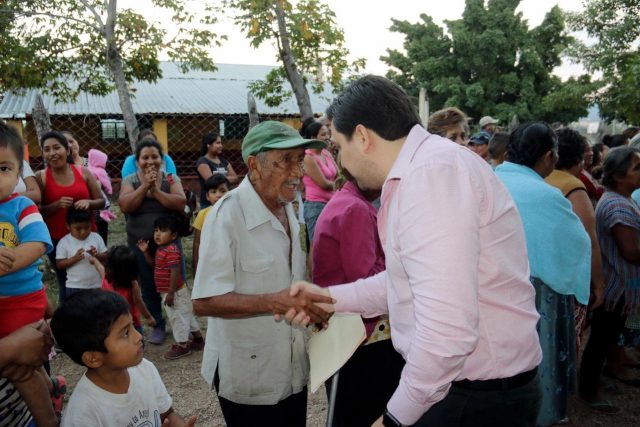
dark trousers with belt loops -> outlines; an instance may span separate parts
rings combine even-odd
[[[504,380],[472,381],[461,381],[452,383],[450,390],[445,398],[431,407],[414,425],[420,427],[534,427],[538,413],[541,397],[541,391],[536,369]]]

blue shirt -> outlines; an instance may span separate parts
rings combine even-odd
[[[129,155],[125,160],[121,173],[121,176],[123,179],[127,176],[136,173],[138,169],[136,161],[134,155]],[[174,162],[168,154],[163,154],[163,164],[161,170],[162,170],[169,174],[177,175],[177,170]]]
[[[36,205],[29,199],[16,193],[0,202],[0,245],[13,248],[28,242],[41,242],[45,244],[47,253],[53,249],[50,234]],[[0,277],[0,296],[13,296],[24,295],[42,289],[42,274],[37,267],[43,262],[39,257],[31,265],[9,274]]]

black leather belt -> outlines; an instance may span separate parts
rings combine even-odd
[[[485,391],[502,391],[511,390],[525,385],[535,378],[537,374],[538,369],[537,367],[529,371],[524,372],[508,378],[484,380],[466,380],[454,381],[451,385],[465,389]]]

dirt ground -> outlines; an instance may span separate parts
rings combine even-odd
[[[200,375],[202,352],[198,352],[178,360],[170,361],[163,359],[162,355],[168,348],[171,342],[171,337],[169,333],[163,346],[146,345],[145,357],[156,365],[173,400],[174,408],[182,415],[197,415],[198,419],[197,426],[225,426],[215,391],[211,390]],[[626,386],[614,380],[606,380],[609,385],[604,395],[623,410],[622,414],[606,415],[591,410],[575,398],[571,400],[569,412],[570,423],[566,426],[585,427],[640,427],[640,389]],[[314,394],[309,394],[307,417],[307,426],[318,427],[326,425],[327,401],[325,392],[322,388]],[[64,354],[59,354],[52,362],[52,372],[66,377],[69,386],[67,396],[71,394],[84,369],[73,362]],[[118,219],[110,224],[109,246],[126,243],[122,214]],[[183,240],[188,269],[188,277],[192,278],[190,266],[192,242],[191,237]],[[56,293],[53,276],[49,270],[45,274],[45,282],[51,285],[47,291],[54,302]],[[265,426],[270,426],[269,422],[265,419]],[[201,324],[206,325],[205,321],[201,318]]]

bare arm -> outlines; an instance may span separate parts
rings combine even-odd
[[[153,322],[155,325],[155,321],[145,304],[141,294],[141,289],[137,281],[134,280],[132,283],[132,292],[133,300],[135,305],[138,309],[145,319],[154,320]]]
[[[625,260],[636,265],[640,265],[640,249],[638,231],[637,229],[624,225],[619,224],[612,227],[612,233],[618,249]]]
[[[304,312],[309,315],[314,323],[325,323],[331,315],[318,307],[315,302],[332,303],[332,298],[324,295],[303,293],[290,297],[289,287],[279,292],[256,295],[249,295],[232,292],[217,296],[193,300],[193,306],[195,315],[228,318],[241,318],[265,314],[284,315],[293,306],[297,312]]]
[[[326,179],[322,173],[315,159],[307,154],[304,159],[305,174],[317,185],[321,188],[329,191],[334,189],[334,182]]]
[[[199,259],[199,253],[200,243],[201,231],[197,229],[196,230],[194,226],[194,234],[192,254],[192,264],[194,277],[197,270],[198,261]]]
[[[63,269],[67,269],[72,266],[84,259],[84,254],[85,250],[83,248],[79,248],[75,255],[69,258],[61,259],[56,259],[56,267],[61,270]]]
[[[41,194],[40,189],[36,180],[34,176],[30,176],[23,179],[27,190],[20,194],[32,200],[36,204],[40,204],[41,200]]]
[[[580,190],[576,190],[569,194],[568,198],[572,205],[574,213],[578,216],[589,236],[591,243],[591,274],[592,292],[596,298],[596,301],[601,302],[601,297],[604,291],[604,278],[602,268],[601,254],[599,244],[596,233],[596,222],[593,207],[586,191]]]
[[[86,167],[82,167],[82,172],[84,179],[87,184],[90,194],[90,199],[76,201],[75,205],[77,209],[83,209],[98,210],[104,208],[105,204],[105,201],[100,190],[100,188],[96,180]]]
[[[183,418],[174,411],[172,407],[166,412],[162,414],[161,413],[162,427],[194,427],[196,422],[196,416],[192,416],[185,422]]]
[[[46,245],[41,242],[26,242],[14,248],[4,247],[0,248],[2,252],[10,252],[13,257],[13,261],[9,264],[12,266],[7,269],[0,269],[0,276],[15,272],[24,268],[30,265],[39,258],[46,253]]]
[[[228,163],[227,168],[227,178],[230,184],[237,184],[239,181],[239,177],[233,168],[231,164],[232,163]]]
[[[207,164],[203,163],[199,165],[198,164],[197,171],[198,173],[202,179],[206,181],[209,178],[213,175],[211,171],[211,169]]]

